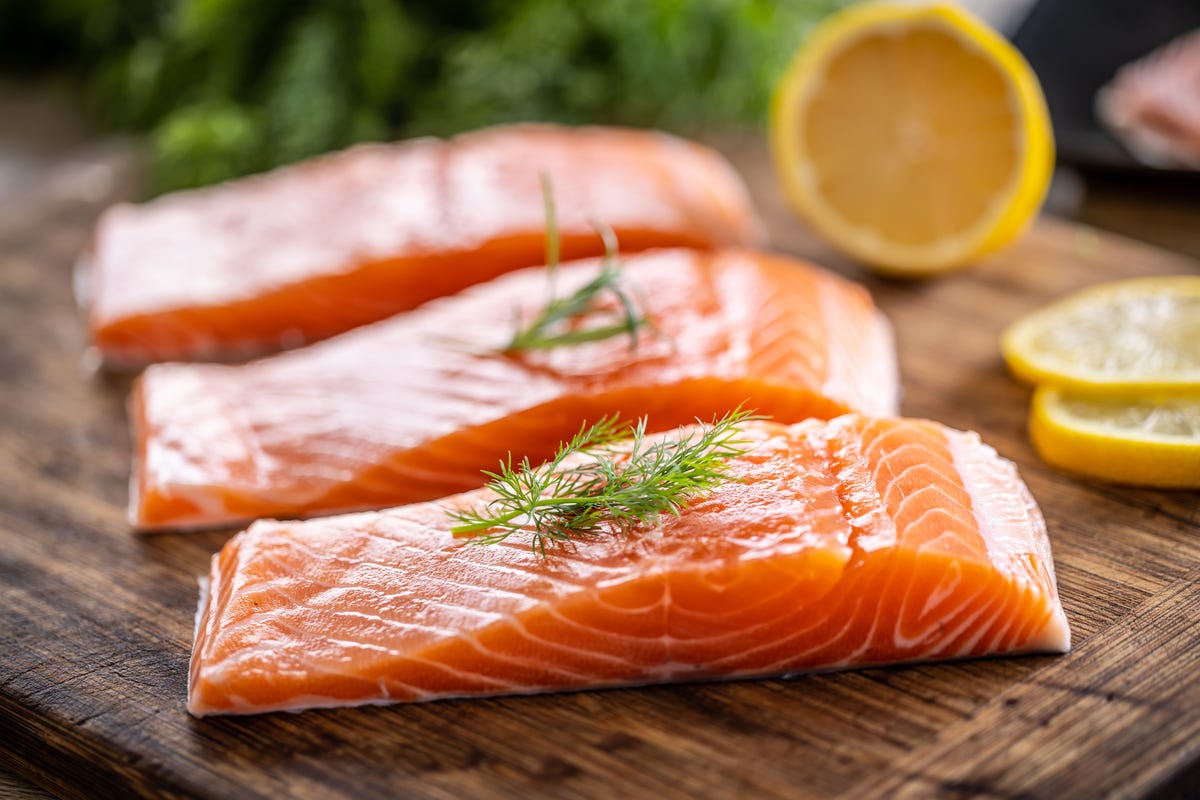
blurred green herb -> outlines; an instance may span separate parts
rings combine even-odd
[[[545,349],[604,340],[627,333],[630,338],[630,350],[636,350],[640,329],[650,323],[638,310],[623,282],[623,273],[617,258],[618,247],[615,233],[606,225],[592,223],[603,241],[605,252],[601,268],[595,277],[566,297],[557,297],[555,291],[560,245],[557,217],[550,177],[544,172],[541,179],[546,225],[546,261],[549,297],[541,311],[525,325],[519,325],[505,348],[506,353]],[[607,293],[615,299],[619,310],[615,315],[604,308],[600,299]],[[597,319],[604,324],[595,324]]]
[[[64,72],[81,86],[96,118],[109,128],[147,133],[151,141],[153,191],[194,186],[271,167],[359,141],[429,133],[444,134],[493,123],[529,119],[650,125],[684,131],[758,122],[766,109],[771,83],[809,26],[845,0],[607,0],[590,4],[558,0],[464,0],[455,3],[370,0],[41,0],[34,2],[0,2],[0,70],[22,73]]]

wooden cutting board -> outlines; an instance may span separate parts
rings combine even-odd
[[[0,764],[63,796],[302,797],[732,797],[1071,797],[1184,795],[1200,788],[1200,493],[1144,491],[1074,480],[1043,467],[1027,444],[1025,417],[1029,392],[1007,376],[997,350],[998,333],[1013,318],[1079,286],[1130,276],[1200,272],[1195,262],[1090,230],[1044,219],[1017,246],[963,274],[907,285],[875,279],[820,248],[783,209],[760,145],[732,145],[727,148],[752,185],[778,248],[811,257],[867,284],[897,327],[906,413],[976,430],[1021,468],[1048,521],[1075,648],[1068,656],[1001,659],[736,683],[686,685],[237,718],[190,719],[183,707],[197,577],[229,533],[133,536],[124,520],[130,444],[124,414],[129,380],[89,374],[80,361],[85,341],[71,292],[71,267],[100,208],[129,190],[118,160],[106,156],[64,167],[0,216],[0,755]]]

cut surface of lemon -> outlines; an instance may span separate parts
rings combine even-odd
[[[1175,276],[1111,282],[1081,290],[1016,321],[1002,334],[1001,349],[1012,372],[1023,380],[1107,395],[1131,395],[1149,392],[1200,390],[1200,276]]]
[[[834,246],[879,271],[905,276],[926,276],[962,266],[1013,241],[1034,217],[1046,192],[1053,165],[1053,139],[1043,96],[1035,76],[1018,51],[988,26],[954,5],[869,2],[854,5],[826,19],[800,48],[776,88],[770,119],[771,150],[783,187],[794,209]]]
[[[1035,448],[1046,463],[1061,470],[1102,480],[1133,485],[1167,488],[1200,488],[1200,394],[1167,396],[1156,399],[1127,400],[1080,395],[1044,385],[1035,391],[1030,418],[1030,435]]]

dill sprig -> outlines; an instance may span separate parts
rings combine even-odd
[[[560,236],[557,223],[557,216],[550,179],[546,173],[542,173],[541,182],[546,223],[546,241],[545,245],[549,292],[549,299],[540,313],[524,327],[519,326],[504,350],[510,352],[549,348],[598,341],[625,334],[630,336],[630,350],[636,349],[641,328],[649,324],[647,318],[641,314],[623,284],[623,273],[617,257],[618,245],[615,233],[610,227],[593,220],[591,224],[603,241],[605,252],[600,273],[567,297],[558,298],[554,289],[560,255]],[[619,314],[603,307],[599,301],[607,292],[617,300]],[[603,319],[603,324],[583,325],[590,317]]]
[[[539,176],[543,203],[546,228],[546,234],[544,243],[546,264],[552,279],[560,260],[560,236],[557,223],[557,210],[553,195],[552,181],[548,172],[542,171]]]
[[[629,534],[656,521],[661,514],[677,515],[695,498],[731,479],[727,460],[746,453],[750,443],[740,436],[739,424],[754,417],[740,408],[685,435],[646,442],[646,417],[630,427],[613,416],[582,427],[548,462],[534,467],[526,457],[515,465],[511,456],[500,464],[499,472],[484,471],[491,481],[486,486],[498,495],[482,508],[451,512],[458,524],[450,529],[455,537],[472,537],[479,544],[495,544],[524,529],[532,532],[532,549],[544,555],[548,544],[589,538],[608,533]]]

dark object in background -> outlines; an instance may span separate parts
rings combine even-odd
[[[1136,160],[1104,128],[1095,114],[1095,96],[1122,66],[1141,57],[1178,36],[1200,26],[1200,0],[1042,0],[1034,5],[1012,38],[1035,71],[1043,87],[1052,120],[1060,162],[1088,170],[1123,171],[1153,170]]]

